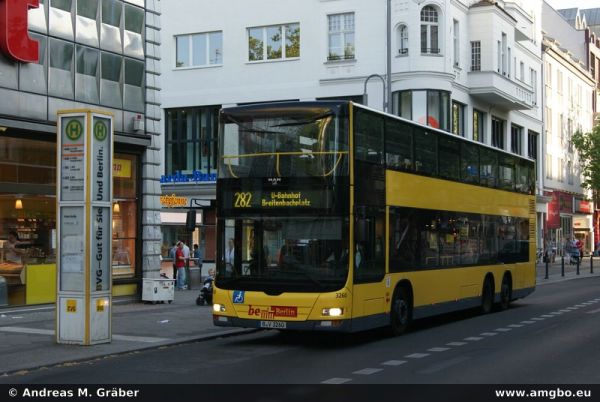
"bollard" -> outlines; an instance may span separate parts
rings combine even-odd
[[[580,275],[580,258],[577,258],[576,267],[576,274],[579,275]]]
[[[564,277],[565,275],[565,271],[564,267],[565,269],[564,262],[564,256],[561,256],[561,276]]]
[[[593,252],[590,256],[590,274],[593,274]]]
[[[545,278],[543,279],[548,279],[549,277],[549,262],[547,258],[545,265]]]

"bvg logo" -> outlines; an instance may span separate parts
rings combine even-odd
[[[252,194],[249,192],[238,192],[234,193],[234,195],[235,200],[234,201],[234,208],[247,208],[251,207]]]
[[[39,62],[39,42],[31,38],[28,33],[28,9],[39,7],[39,0],[0,0],[0,50],[8,56],[15,60],[25,62]]]

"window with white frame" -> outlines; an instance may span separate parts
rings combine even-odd
[[[573,185],[574,183],[573,165],[571,161],[568,161],[567,164],[567,176],[568,184]]]
[[[533,92],[532,94],[533,100],[533,104],[536,105],[537,103],[537,71],[532,68],[530,68],[530,84],[532,87]]]
[[[481,42],[479,41],[472,41],[471,44],[471,71],[480,71],[481,69]]]
[[[552,86],[552,64],[548,62],[545,62],[545,66],[544,77],[545,85],[549,88],[553,87]]]
[[[222,65],[223,61],[223,47],[222,30],[215,32],[210,32],[175,36],[176,42],[176,67],[200,67],[207,66]]]
[[[546,160],[546,178],[549,179],[553,179],[553,170],[552,166],[553,162],[553,158],[552,155],[548,154],[547,153],[545,158]]]
[[[429,5],[422,8],[420,16],[421,22],[421,53],[428,54],[440,54],[439,43],[439,32],[438,11],[432,6]]]
[[[300,28],[299,23],[286,24],[248,28],[248,62],[258,61],[293,59],[300,57]]]
[[[408,53],[408,27],[403,24],[398,27],[397,31],[398,45],[398,51],[400,55],[407,55]]]
[[[350,60],[355,58],[355,19],[354,13],[345,13],[341,14],[336,14],[328,15],[328,60]]]

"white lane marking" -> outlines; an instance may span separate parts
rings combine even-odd
[[[597,310],[592,310],[587,312],[587,314],[594,314],[600,312],[600,309],[595,309]]]
[[[546,319],[542,317],[534,317],[532,318],[530,319],[532,320],[537,321],[541,321]]]
[[[511,328],[498,328],[493,331],[502,332],[506,332],[511,331]]]
[[[320,382],[323,384],[341,384],[352,381],[348,378],[333,378]]]
[[[381,363],[382,365],[391,366],[398,366],[406,363],[408,361],[404,360],[391,360]]]
[[[579,305],[575,305],[575,307],[579,308],[583,308],[586,306],[583,304],[577,304]]]
[[[542,315],[539,317],[548,318],[552,318],[555,316],[553,315],[545,314],[547,315]]]
[[[405,358],[418,359],[423,358],[429,356],[429,354],[423,353],[415,353],[413,354],[412,354],[405,356]]]
[[[535,321],[527,320],[525,321],[521,321],[522,324],[531,324],[535,323]]]
[[[483,336],[489,337],[497,335],[497,333],[491,332],[486,332],[479,334]]]
[[[563,313],[567,313],[571,311],[571,310],[564,309],[562,310],[558,310]]]
[[[428,349],[428,351],[433,352],[443,352],[448,350],[451,348],[438,347],[435,347]]]
[[[4,314],[20,313],[24,312],[39,311],[44,311],[53,310],[56,308],[53,306],[51,307],[46,307],[34,308],[26,309],[6,310],[2,310],[1,313]]]
[[[42,329],[21,327],[0,327],[0,332],[21,333],[29,334],[48,335],[55,335],[55,331]],[[111,337],[115,340],[126,341],[138,342],[151,343],[163,342],[169,340],[169,338],[146,337],[138,336],[120,335],[116,334]]]
[[[560,315],[563,313],[559,311],[557,311],[549,313],[549,315],[554,315],[552,316]]]
[[[364,375],[370,375],[378,372],[383,371],[383,369],[375,368],[367,368],[353,372],[353,374]]]
[[[508,325],[508,327],[513,328],[519,328],[523,327],[523,325],[517,324],[510,324],[512,325]]]
[[[478,341],[484,339],[480,337],[467,337],[469,338],[464,338],[464,340],[469,341]]]
[[[571,311],[579,309],[576,307],[569,307],[567,308],[566,309],[566,310],[570,310]]]
[[[465,342],[451,342],[446,344],[448,346],[462,346],[468,344]]]

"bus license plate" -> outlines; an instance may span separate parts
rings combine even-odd
[[[286,327],[286,322],[280,321],[261,321],[260,323],[260,327],[262,328],[281,329],[285,329]]]

